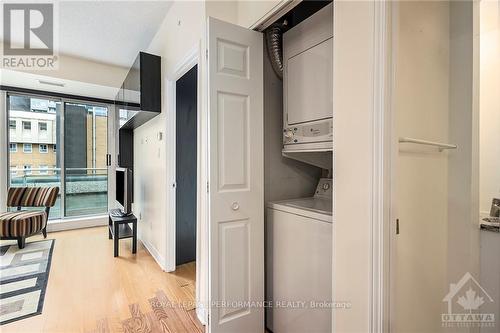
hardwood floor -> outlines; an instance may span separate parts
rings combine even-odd
[[[113,258],[113,242],[109,240],[106,226],[86,229],[49,233],[48,238],[56,239],[45,301],[42,314],[8,324],[0,327],[1,333],[16,332],[168,332],[204,332],[204,328],[197,319],[195,312],[195,263],[189,263],[178,267],[175,273],[164,273],[139,241],[137,255],[131,255],[131,243],[128,239],[120,241],[120,257]],[[31,241],[42,239],[41,235],[27,239]]]

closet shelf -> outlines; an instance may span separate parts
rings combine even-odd
[[[457,149],[458,147],[457,145],[445,143],[436,142],[425,140],[406,137],[400,137],[399,139],[399,143],[409,143],[425,145],[433,146],[438,148],[440,152],[447,149]]]

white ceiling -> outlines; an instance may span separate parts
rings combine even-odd
[[[158,29],[173,1],[59,1],[58,5],[59,15],[59,53],[62,54],[125,67],[130,67],[139,51],[145,51]]]

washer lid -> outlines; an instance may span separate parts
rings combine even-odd
[[[317,219],[327,222],[332,223],[332,200],[323,198],[312,197],[310,198],[306,198],[294,199],[268,203],[268,207],[271,208],[291,213],[299,215]]]

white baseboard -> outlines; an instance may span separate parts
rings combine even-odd
[[[165,260],[151,243],[148,242],[141,237],[139,236],[138,238],[142,243],[146,249],[151,255],[155,260],[163,271],[166,271],[165,262]]]
[[[205,308],[204,308],[200,306],[196,308],[196,312],[198,319],[201,323],[203,325],[207,325],[206,320],[206,313]]]
[[[50,232],[62,231],[67,230],[85,228],[108,225],[108,215],[103,215],[105,216],[100,216],[84,217],[72,219],[49,220],[47,227],[47,231]]]

